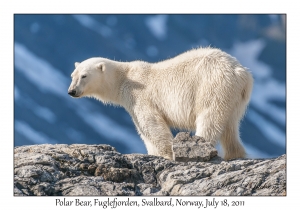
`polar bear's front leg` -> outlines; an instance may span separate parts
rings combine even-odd
[[[153,114],[145,115],[145,114],[137,116],[135,120],[134,120],[138,131],[140,135],[144,142],[148,152],[148,154],[157,156],[161,156],[167,159],[173,159],[172,148],[172,144],[173,136],[169,127],[161,116],[151,113]]]

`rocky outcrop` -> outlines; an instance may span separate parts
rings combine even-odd
[[[204,139],[204,138],[196,136],[190,136],[190,132],[179,132],[173,140],[172,151],[173,149],[173,160],[183,162],[190,162],[188,161],[199,162],[208,161],[214,157],[217,156],[217,151],[213,145],[209,142]]]
[[[139,195],[286,195],[286,155],[273,159],[244,159],[225,161],[216,156],[207,162],[180,162],[167,160],[161,157],[139,154],[120,154],[112,147],[108,145],[87,145],[79,144],[67,145],[63,144],[57,145],[43,145],[23,146],[14,148],[14,192],[15,196],[38,195],[53,195],[74,196],[87,195],[115,196],[122,195],[128,196]]]

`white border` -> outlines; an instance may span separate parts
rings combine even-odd
[[[235,0],[227,1],[220,1],[212,0],[204,2],[187,0],[183,1],[167,1],[165,2],[156,0],[148,1],[134,1],[130,0],[124,1],[108,0],[110,1],[90,0],[77,2],[57,0],[47,1],[36,1],[30,0],[24,1],[19,0],[15,1],[4,1],[0,3],[1,13],[0,23],[1,29],[1,77],[2,81],[1,86],[2,93],[0,114],[1,118],[1,162],[2,167],[1,172],[1,204],[5,209],[13,207],[21,207],[25,209],[55,208],[55,201],[56,197],[13,197],[13,81],[13,15],[17,13],[98,13],[181,13],[258,13],[287,13],[287,152],[288,161],[287,186],[287,197],[228,197],[228,199],[246,201],[246,206],[242,209],[262,209],[265,207],[268,209],[281,209],[288,206],[298,206],[297,200],[299,200],[297,193],[299,189],[299,182],[296,176],[299,165],[296,154],[299,154],[299,135],[297,135],[299,110],[300,105],[299,94],[300,87],[299,66],[295,64],[299,59],[298,53],[299,45],[299,17],[296,3],[284,1],[256,1],[258,0],[246,1]],[[217,197],[218,201],[226,197]],[[94,198],[83,197],[87,199],[92,199]],[[136,197],[136,200],[143,199]]]

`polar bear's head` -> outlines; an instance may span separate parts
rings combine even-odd
[[[105,63],[105,59],[99,58],[90,58],[80,63],[76,62],[75,65],[75,69],[71,75],[72,81],[68,90],[68,94],[73,97],[78,98],[87,96],[91,96],[92,97],[98,94],[101,90],[105,89],[105,71],[106,67]]]

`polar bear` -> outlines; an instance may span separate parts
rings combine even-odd
[[[101,57],[91,58],[80,63],[76,62],[74,71],[71,75],[72,81],[68,90],[68,94],[75,98],[86,97],[92,97],[106,103],[123,106],[131,116],[138,132],[143,140],[149,154],[163,157],[169,159],[173,159],[172,148],[172,142],[173,136],[170,128],[174,128],[195,131],[195,135],[202,137],[215,144],[220,140],[226,160],[244,157],[245,151],[239,136],[239,124],[245,112],[251,96],[253,81],[251,73],[245,68],[232,56],[216,48],[198,48],[186,52],[170,59],[155,63],[150,63],[142,61],[119,62]]]

